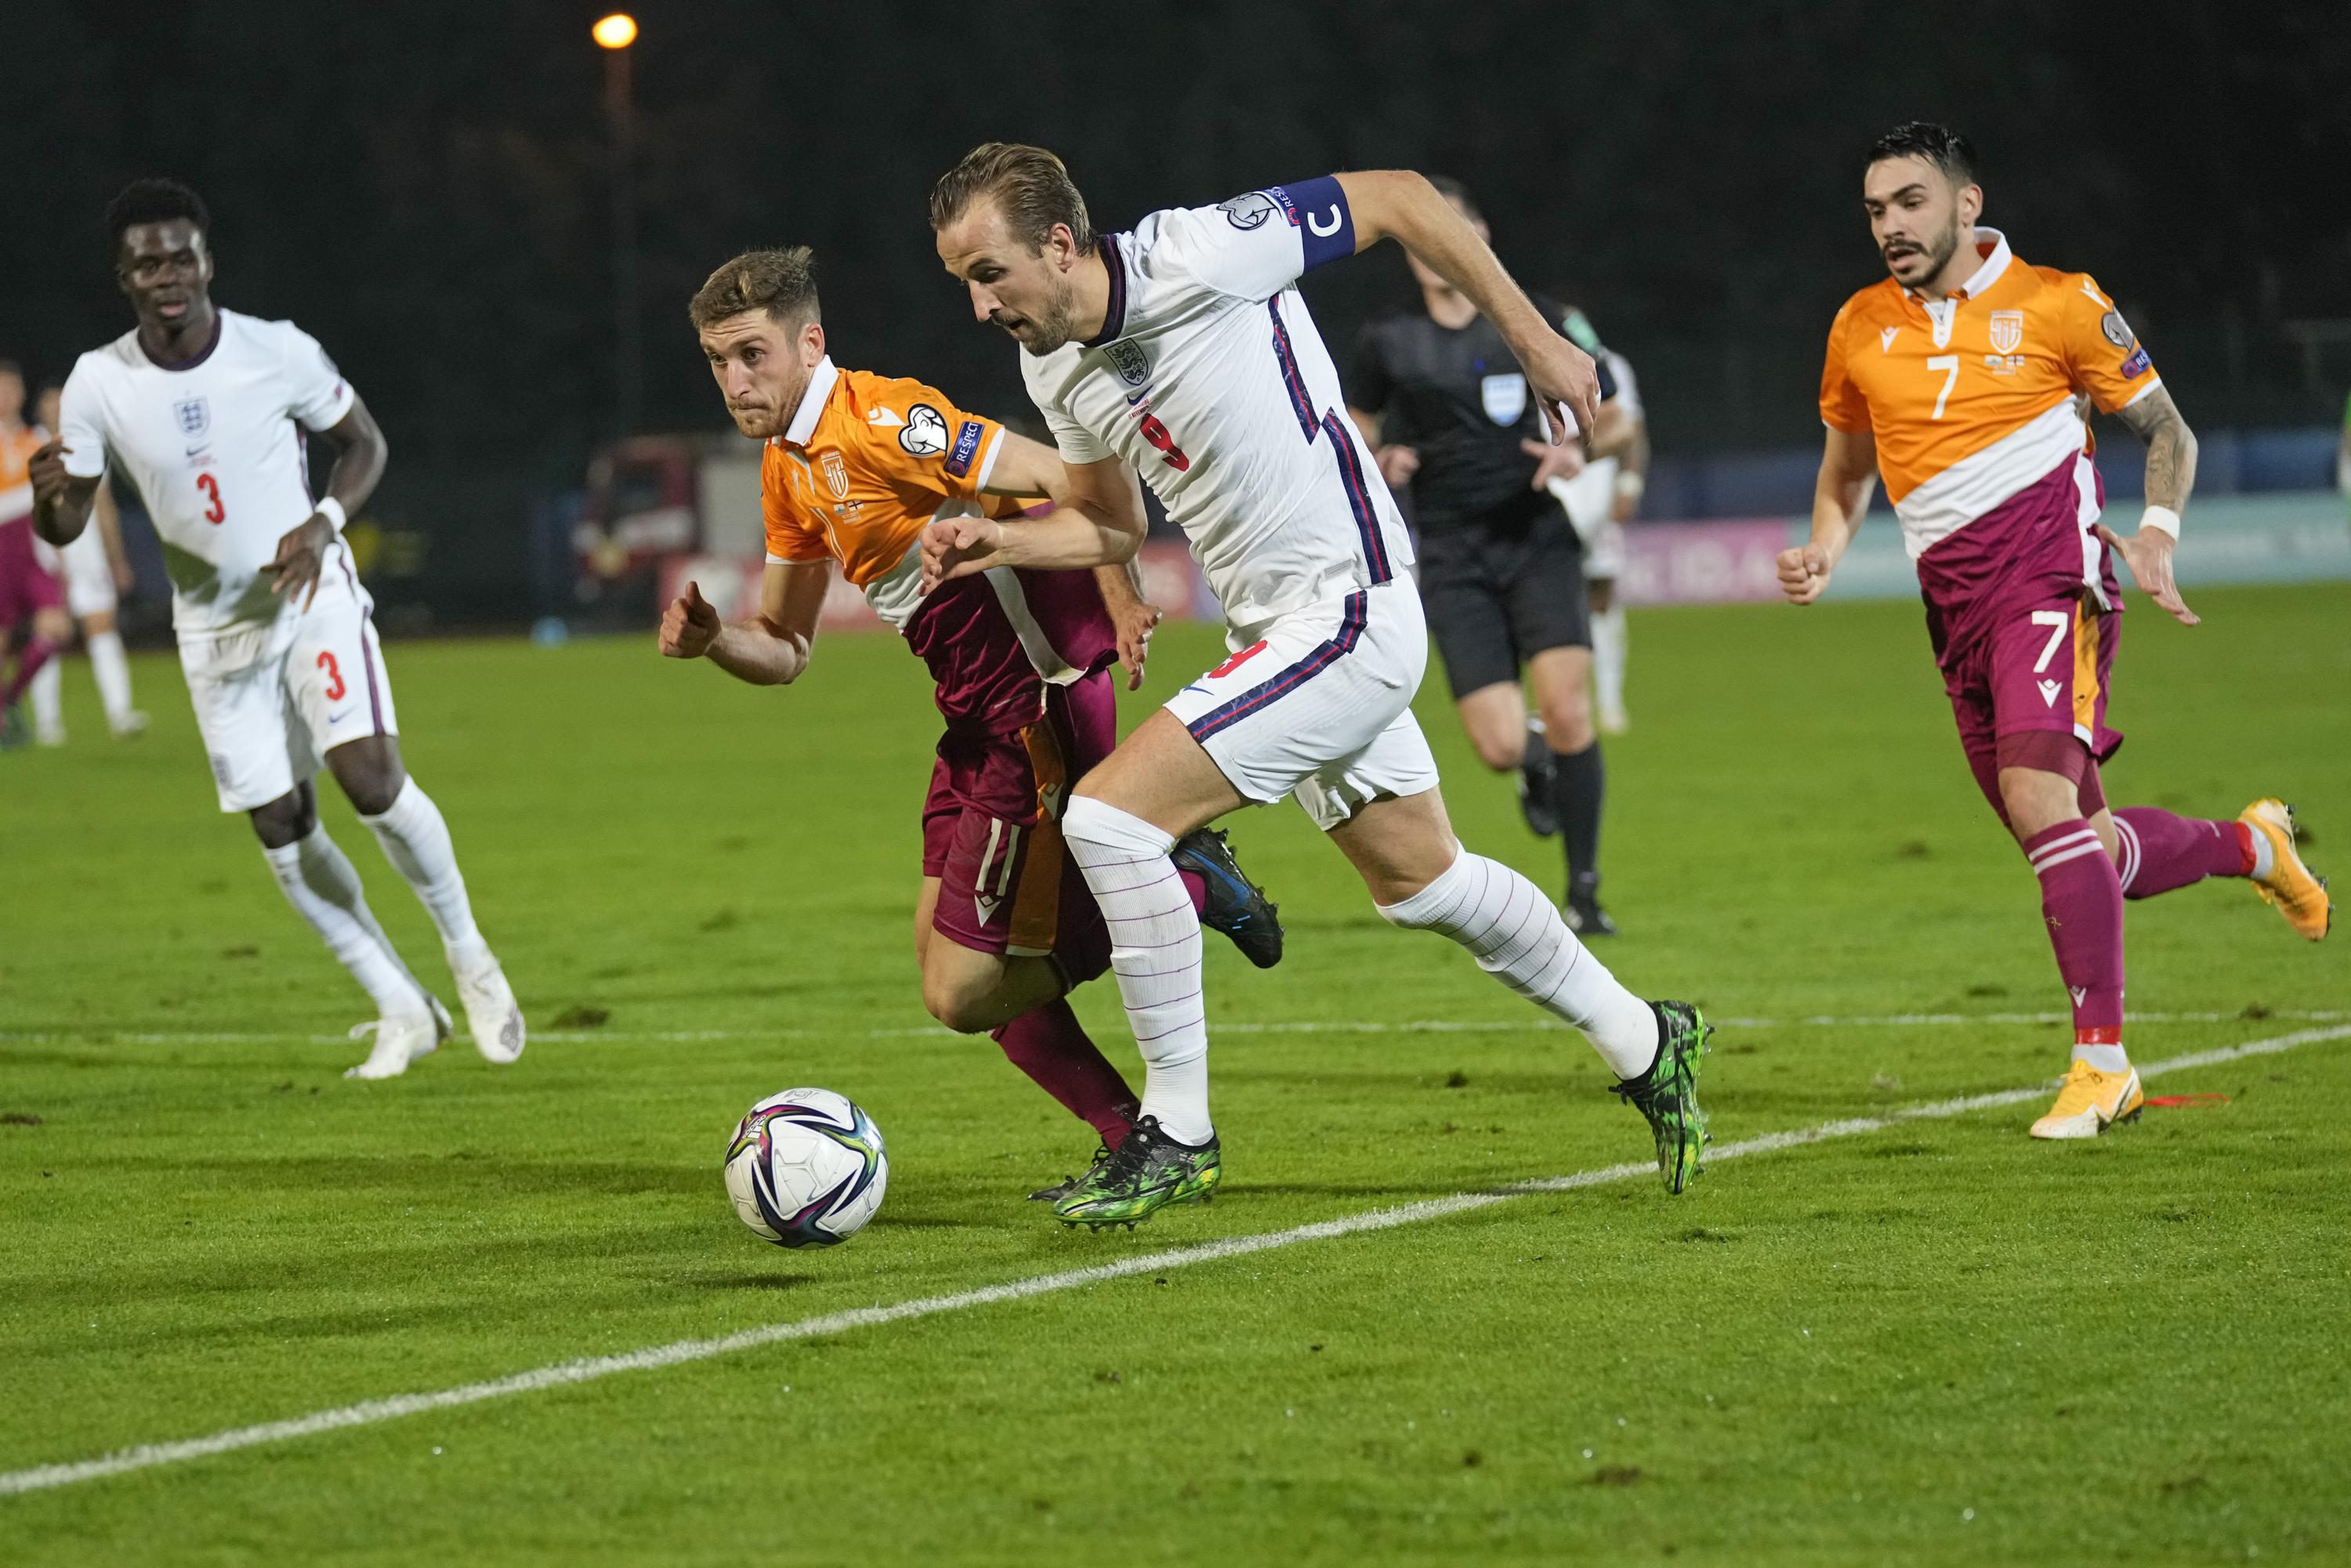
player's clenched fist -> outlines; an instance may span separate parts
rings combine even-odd
[[[35,450],[28,461],[27,471],[37,506],[48,507],[64,494],[69,477],[64,461],[68,450],[61,440],[52,440]]]
[[[1781,552],[1777,558],[1777,575],[1782,591],[1791,602],[1800,605],[1811,604],[1824,591],[1830,580],[1832,565],[1826,551],[1820,545],[1809,544]]]
[[[921,591],[926,595],[948,581],[988,570],[1004,540],[1002,525],[987,518],[954,518],[935,521],[926,527],[922,537]]]
[[[697,582],[689,580],[684,594],[673,601],[664,612],[659,633],[660,652],[665,656],[676,658],[695,658],[703,656],[718,636],[723,625],[717,611],[701,596]]]

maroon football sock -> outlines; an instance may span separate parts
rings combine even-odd
[[[1196,915],[1204,913],[1207,900],[1207,885],[1205,878],[1198,873],[1178,866],[1178,875],[1192,904]]]
[[[0,688],[0,708],[11,706],[18,701],[33,678],[48,661],[58,653],[61,644],[45,636],[34,635],[18,653],[15,673],[4,688]]]
[[[1115,1149],[1132,1130],[1140,1101],[1114,1066],[1104,1058],[1081,1024],[1065,998],[1038,1007],[992,1032],[1008,1059],[1063,1106],[1093,1127],[1108,1145]]]
[[[2077,1040],[2087,1036],[2100,1043],[2117,1043],[2123,1020],[2124,977],[2123,896],[2116,867],[2085,819],[2075,818],[2033,835],[2023,846],[2043,888],[2043,911],[2061,976],[2071,996]]]
[[[2156,808],[2130,807],[2113,812],[2120,848],[2119,877],[2126,897],[2136,899],[2149,897],[2191,884],[2209,876],[2240,877],[2252,874],[2256,854],[2252,830],[2242,822],[2187,819]]]

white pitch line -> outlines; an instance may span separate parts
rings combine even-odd
[[[954,1031],[932,1026],[870,1029],[862,1032],[799,1028],[654,1031],[586,1030],[532,1031],[532,1040],[552,1043],[618,1042],[716,1043],[814,1039],[953,1039]],[[1515,1020],[1347,1020],[1236,1021],[1211,1023],[1211,1031],[1219,1034],[1466,1034],[1564,1031],[1569,1027],[1545,1016]],[[2068,1012],[2047,1011],[1980,1014],[1933,1013],[1801,1017],[1717,1017],[1710,1019],[1719,1028],[1751,1029],[1811,1028],[2000,1027],[2061,1024],[2071,1020]],[[0,1031],[0,1044],[171,1045],[195,1044],[350,1044],[349,1035],[289,1032],[88,1031]],[[2253,1021],[2329,1022],[2351,1019],[2351,1012],[2341,1009],[2277,1009],[2251,1016],[2240,1011],[2157,1011],[2126,1013],[2126,1023],[2148,1026]]]
[[[0,1473],[0,1496],[22,1494],[475,1403],[582,1383],[621,1373],[659,1369],[769,1345],[913,1320],[1349,1235],[1386,1229],[1492,1207],[1529,1194],[1561,1192],[1630,1179],[1655,1171],[1654,1163],[1629,1163],[1553,1177],[1536,1178],[1494,1191],[1461,1194],[1255,1235],[1231,1238],[961,1291],[777,1323],[714,1338],[685,1340],[615,1355],[577,1360],[434,1392],[402,1395],[174,1442],[134,1447],[97,1458]],[[2053,1087],[2054,1082],[1913,1106],[1875,1117],[1845,1119],[1716,1146],[1708,1156],[1713,1162],[1766,1154],[2036,1098]],[[2342,1024],[2183,1055],[2138,1068],[2143,1079],[2351,1037],[2351,1026]]]

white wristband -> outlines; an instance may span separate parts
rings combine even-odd
[[[2144,510],[2140,522],[2140,528],[2153,528],[2167,535],[2175,542],[2179,538],[2181,519],[2179,514],[2170,508],[2158,506],[2148,506]]]
[[[1620,470],[1614,481],[1614,493],[1622,498],[1639,499],[1644,496],[1646,489],[1646,479],[1644,475],[1629,470]]]
[[[345,528],[347,518],[344,507],[339,500],[330,495],[316,502],[314,514],[327,517],[336,533],[340,536]]]

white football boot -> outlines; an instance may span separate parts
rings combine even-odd
[[[382,1019],[353,1027],[350,1036],[356,1040],[373,1034],[375,1043],[367,1060],[345,1071],[345,1078],[374,1080],[396,1076],[405,1071],[413,1062],[434,1052],[441,1042],[450,1038],[455,1029],[449,1013],[440,1001],[427,993],[425,997],[429,1010],[423,1014]]]
[[[518,1060],[526,1046],[526,1022],[514,994],[495,957],[486,953],[470,973],[455,970],[461,1002],[467,1018],[470,1033],[481,1055],[493,1063],[507,1064]]]

